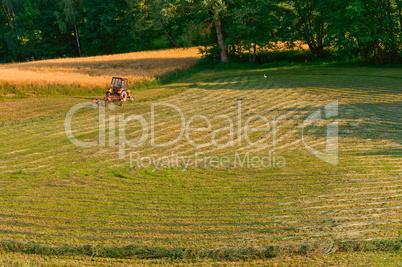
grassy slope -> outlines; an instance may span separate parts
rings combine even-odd
[[[89,245],[113,246],[136,245],[166,248],[185,247],[197,250],[230,247],[238,248],[254,246],[298,246],[319,242],[320,251],[328,249],[325,245],[332,240],[400,239],[402,224],[400,210],[402,206],[401,155],[401,101],[402,75],[399,69],[349,68],[322,67],[287,67],[263,70],[204,71],[161,88],[136,92],[137,102],[116,109],[112,114],[140,114],[149,120],[152,98],[180,106],[187,118],[198,113],[211,118],[218,114],[224,114],[236,119],[236,100],[243,99],[244,118],[258,113],[270,118],[284,116],[278,125],[278,144],[265,149],[237,145],[233,148],[208,147],[197,151],[183,139],[173,150],[184,155],[190,155],[198,151],[210,155],[232,156],[235,150],[241,153],[249,151],[254,155],[266,155],[271,149],[286,159],[287,168],[210,170],[190,168],[185,173],[178,169],[142,170],[129,169],[129,160],[117,160],[117,148],[77,148],[68,141],[64,133],[64,113],[76,103],[90,101],[84,98],[69,98],[41,101],[34,99],[1,103],[1,112],[7,112],[0,129],[0,182],[2,190],[0,206],[1,239],[45,244],[78,246]],[[301,142],[301,125],[306,117],[320,107],[337,98],[340,103],[338,122],[340,126],[340,164],[336,168],[320,161],[306,151]],[[97,135],[97,111],[91,110],[75,116],[74,133],[82,139],[94,141]],[[156,116],[157,140],[168,140],[177,135],[179,118],[173,113],[166,110]],[[322,129],[309,129],[308,143],[320,149],[325,147]],[[139,151],[143,155],[168,156],[172,151],[152,147],[148,144]],[[133,140],[140,135],[138,125],[131,124],[127,130]],[[271,136],[252,135],[255,140],[270,142]],[[193,134],[194,139],[204,142],[205,136]],[[221,119],[213,127],[225,126]],[[262,78],[263,73],[270,75],[268,81]],[[204,126],[201,121],[195,121],[194,125]],[[225,133],[221,133],[221,142],[225,141]]]

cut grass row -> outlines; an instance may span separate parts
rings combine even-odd
[[[194,250],[190,248],[170,248],[137,246],[115,247],[95,246],[87,245],[79,247],[67,246],[58,247],[56,246],[46,246],[34,243],[22,243],[10,241],[0,242],[0,249],[4,252],[16,252],[30,254],[56,256],[87,256],[105,258],[118,258],[123,259],[127,258],[146,259],[165,259],[176,260],[211,259],[221,261],[250,260],[267,259],[276,257],[293,256],[302,256],[318,254],[364,252],[397,252],[402,250],[402,240],[376,241],[344,241],[336,240],[336,241],[299,246],[290,245],[286,246],[244,247],[229,247],[217,249]]]

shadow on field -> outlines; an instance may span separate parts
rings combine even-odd
[[[334,119],[339,119],[339,137],[344,138],[371,139],[380,140],[388,140],[402,145],[402,100],[390,103],[364,103],[342,104],[338,105],[338,117],[328,118],[327,123]],[[294,116],[287,119],[295,120],[295,125],[301,126],[308,116],[312,114],[319,109],[317,106],[307,105],[300,108],[277,108],[270,111],[275,114],[289,114],[290,112],[294,112]],[[323,125],[323,131],[319,132],[324,138],[326,133]]]
[[[334,89],[339,92],[372,93],[384,95],[392,93],[399,93],[402,87],[402,79],[397,78],[390,80],[389,78],[372,76],[368,77],[364,76],[328,75],[296,74],[287,74],[283,75],[273,75],[266,79],[262,76],[243,76],[229,77],[225,79],[218,79],[212,81],[208,80],[203,83],[197,83],[192,87],[197,87],[201,89],[217,90],[221,89],[240,90],[261,90],[268,89],[291,88],[299,88],[312,89],[313,92],[322,92],[326,89]]]
[[[401,144],[402,140],[402,103],[401,98],[402,76],[399,68],[367,68],[363,67],[349,68],[304,67],[302,68],[285,68],[250,71],[250,70],[223,71],[220,76],[218,72],[210,76],[206,75],[197,77],[203,82],[195,83],[192,87],[208,90],[231,90],[235,91],[242,90],[271,90],[270,95],[277,97],[275,88],[294,89],[295,93],[300,92],[306,92],[310,95],[328,96],[328,99],[338,99],[340,102],[338,119],[342,120],[339,128],[341,137],[366,139],[387,140]],[[303,106],[298,109],[297,113],[311,114],[315,111],[314,102]],[[291,113],[292,109],[280,109],[272,110],[281,114]],[[268,78],[263,78],[265,73]],[[313,96],[310,101],[315,101]]]
[[[342,137],[353,137],[367,139],[387,140],[402,144],[402,100],[390,103],[356,103],[348,105],[346,104],[339,105],[339,118],[346,120],[346,125],[340,125],[340,132]]]
[[[347,67],[306,66],[294,66],[290,67],[269,68],[261,70],[250,70],[244,69],[201,72],[196,75],[198,83],[195,83],[193,87],[216,90],[222,89],[237,90],[254,90],[284,88],[302,88],[316,92],[325,93],[327,89],[334,89],[340,93],[360,93],[367,94],[374,93],[382,95],[392,93],[400,93],[402,86],[402,76],[399,68],[385,68]]]

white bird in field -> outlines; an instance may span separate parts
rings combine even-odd
[[[267,79],[269,77],[265,74],[264,73],[264,78]]]

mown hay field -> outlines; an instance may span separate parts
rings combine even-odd
[[[402,75],[400,69],[326,66],[322,65],[269,68],[260,70],[206,70],[161,87],[133,92],[137,101],[111,110],[106,109],[105,144],[88,148],[76,146],[67,138],[65,130],[66,112],[76,104],[91,102],[86,98],[62,98],[53,103],[51,99],[30,99],[0,103],[0,111],[11,114],[0,123],[0,182],[2,193],[0,197],[0,248],[11,253],[27,252],[47,255],[53,253],[64,257],[73,252],[78,257],[128,257],[133,259],[150,258],[225,260],[264,259],[267,265],[271,256],[287,257],[291,247],[306,255],[330,255],[324,261],[343,251],[338,242],[355,242],[350,251],[379,250],[389,242],[400,244],[402,233],[402,159]],[[155,142],[160,143],[175,139],[180,133],[181,116],[169,106],[160,106],[152,116],[152,105],[156,103],[167,103],[180,108],[187,122],[193,117],[191,128],[206,128],[205,118],[210,119],[212,125],[208,131],[190,131],[174,145],[167,147],[152,146],[151,134],[139,148],[124,146],[125,157],[120,158],[120,120],[132,115],[142,116],[148,123],[154,118]],[[87,142],[99,141],[99,108],[86,108],[74,115],[71,128],[77,139]],[[326,125],[336,122],[339,126],[339,162],[337,166],[330,165],[311,154],[304,145],[324,152],[326,145]],[[245,131],[234,131],[233,146],[224,146],[230,139],[228,130],[216,131],[230,125],[227,118],[231,118],[235,125],[243,125],[250,117],[253,128],[264,127],[265,122],[254,115],[262,116],[275,123],[275,131],[249,133],[248,139],[267,146],[261,147],[245,142]],[[207,157],[228,158],[229,164],[225,166],[185,164],[171,165],[153,164],[149,159],[167,159],[173,155],[192,157],[196,154]],[[233,164],[237,154],[255,157],[273,157],[285,164],[239,166]],[[315,124],[304,125],[309,115],[337,100],[339,107],[337,116],[324,117]],[[134,120],[125,125],[126,138],[134,143],[144,135],[144,126]],[[397,265],[399,260],[387,254],[391,259],[386,265]],[[186,137],[197,143],[206,146],[195,147]],[[144,164],[151,162],[148,167],[138,165],[142,158]],[[217,143],[205,145],[214,137]],[[239,101],[242,112],[239,118]],[[19,254],[8,254],[12,258]]]
[[[402,261],[402,254],[393,252],[377,252],[357,253],[352,253],[334,254],[303,256],[283,256],[261,260],[254,259],[238,261],[219,261],[208,259],[193,259],[189,260],[177,259],[127,259],[105,258],[93,257],[71,256],[44,256],[32,254],[14,253],[4,253],[0,254],[0,263],[5,266],[103,266],[109,266],[113,267],[118,266],[281,266],[285,267],[292,266],[332,266],[336,264],[338,266],[376,266],[381,267],[398,266],[398,262]]]

